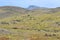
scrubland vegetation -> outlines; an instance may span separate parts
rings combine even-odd
[[[53,12],[49,13],[51,12],[46,12],[38,11],[34,10],[36,11],[31,11],[27,13],[24,14],[18,13],[18,15],[14,14],[11,14],[14,16],[10,16],[10,14],[8,17],[4,18],[4,17],[0,19],[0,40],[60,40],[60,12]],[[10,9],[10,11],[11,11],[11,10]],[[16,13],[17,13],[17,12],[16,11]],[[2,16],[3,16],[3,15],[2,14]]]

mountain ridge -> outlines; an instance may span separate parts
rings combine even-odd
[[[34,13],[41,13],[39,12],[46,13],[51,13],[60,12],[60,7],[52,8],[39,7],[37,6],[31,5],[30,7],[26,8],[19,7],[15,6],[1,6],[0,9],[0,18],[3,18],[15,15],[18,15],[16,16],[23,14],[23,15],[29,13],[33,12]],[[30,9],[29,10],[29,8],[30,8]],[[34,9],[31,9],[32,8]]]

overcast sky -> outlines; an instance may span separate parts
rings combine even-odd
[[[29,6],[30,5],[34,5],[42,7],[51,7],[49,8],[54,7],[60,7],[60,0],[0,0],[0,6],[16,6],[25,7],[25,8]]]

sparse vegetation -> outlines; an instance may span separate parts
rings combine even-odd
[[[45,10],[42,11],[42,10],[30,10],[29,11],[24,9],[22,9],[22,8],[20,9],[20,8],[17,8],[17,10],[15,10],[15,7],[12,7],[12,8],[11,7],[10,8],[5,7],[5,8],[1,8],[0,10],[1,10],[0,12],[2,12],[2,13],[0,13],[1,16],[0,16],[1,18],[0,18],[0,33],[3,37],[0,37],[0,40],[58,40],[58,39],[60,40],[60,12],[53,9],[53,11],[48,11],[48,12],[45,12]],[[24,11],[20,11],[20,10],[24,10]],[[9,38],[6,38],[6,37],[9,37]],[[8,10],[9,12],[7,12]],[[28,12],[26,13],[26,11]],[[10,15],[10,13],[12,14]],[[5,17],[7,15],[7,17]],[[6,37],[4,35],[6,35]],[[13,9],[12,9],[13,8]],[[52,9],[51,10],[52,10]],[[12,13],[11,12],[12,12]],[[4,13],[5,13],[5,14]],[[7,14],[6,13],[7,13]],[[6,15],[5,14],[6,14]],[[5,30],[4,30],[5,29]]]

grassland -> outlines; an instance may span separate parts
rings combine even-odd
[[[60,12],[51,13],[47,13],[38,11],[36,12],[37,11],[33,12],[30,12],[27,14],[28,13],[22,14],[15,15],[18,13],[16,11],[16,14],[11,14],[14,16],[10,16],[9,18],[9,16],[5,18],[0,19],[0,40],[60,40]],[[1,11],[2,11],[2,10],[1,9]]]

